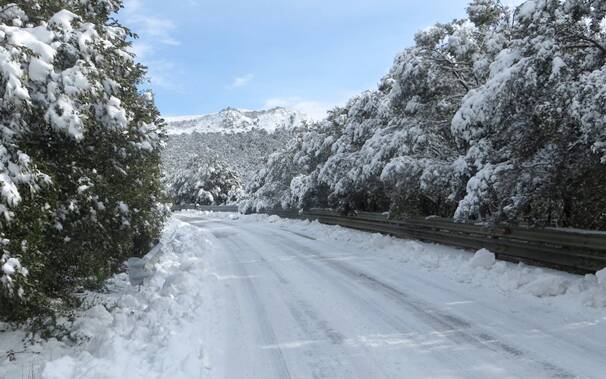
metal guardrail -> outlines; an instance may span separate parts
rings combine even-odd
[[[594,273],[606,266],[606,232],[547,228],[530,228],[501,225],[488,225],[456,222],[452,220],[432,217],[426,218],[392,219],[386,214],[366,212],[357,212],[351,215],[344,215],[331,210],[315,209],[302,211],[294,209],[276,209],[261,212],[286,218],[316,220],[322,224],[335,225],[371,232],[381,233],[398,237],[442,244],[467,249],[475,250],[485,248],[495,253],[498,259],[516,262],[522,262],[538,266],[548,267],[579,274]],[[218,211],[231,212],[237,211],[237,207],[219,207]]]
[[[229,213],[234,212],[238,212],[238,206],[210,206],[206,205],[186,204],[176,204],[172,206],[172,211],[191,210],[209,211],[216,212],[225,212]]]

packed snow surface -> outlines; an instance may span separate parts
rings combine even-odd
[[[141,288],[130,287],[126,274],[117,275],[109,284],[109,293],[90,295],[89,305],[77,318],[73,328],[83,340],[78,346],[54,340],[25,347],[18,341],[25,336],[21,331],[0,333],[0,351],[8,353],[0,363],[0,378],[265,378],[602,378],[606,368],[606,287],[603,273],[583,277],[494,260],[494,254],[485,250],[472,253],[438,245],[410,241],[308,222],[281,219],[275,216],[218,214],[191,211],[176,214],[163,232],[161,252],[148,259],[155,263],[153,274]]]
[[[264,130],[270,133],[281,127],[290,129],[302,126],[303,122],[309,118],[302,113],[279,107],[266,110],[261,110],[257,111],[240,109],[228,108],[216,113],[198,116],[189,116],[165,117],[168,125],[167,132],[169,135],[199,133],[237,133],[248,132],[255,129]]]

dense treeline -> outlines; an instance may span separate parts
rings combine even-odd
[[[257,129],[245,132],[231,133],[221,132],[181,134],[169,136],[162,157],[163,184],[172,203],[181,204],[219,205],[236,202],[243,196],[243,187],[253,178],[270,154],[282,148],[296,133],[297,128],[278,128],[272,133]]]
[[[114,0],[17,0],[0,5],[0,229],[2,236],[0,259],[0,320],[21,321],[33,316],[42,321],[49,321],[60,311],[77,304],[75,292],[97,287],[129,257],[144,255],[158,236],[165,213],[161,202],[160,170],[159,165],[162,134],[162,123],[150,93],[140,93],[138,87],[144,78],[145,68],[137,64],[128,51],[133,34],[110,17],[121,7],[121,2]]]
[[[281,149],[296,133],[296,128],[279,128],[271,133],[264,130],[254,130],[246,132],[230,133],[214,132],[210,133],[202,133],[194,132],[190,134],[169,135],[165,147],[162,153],[162,166],[164,175],[168,176],[177,171],[183,169],[194,156],[215,155],[236,171],[238,176],[245,182],[254,176],[260,166],[264,164],[270,154]]]
[[[250,198],[242,204],[247,209],[280,206],[311,207],[315,206],[391,212],[398,215],[437,215],[459,219],[566,226],[606,229],[606,2],[599,0],[529,0],[513,10],[496,0],[473,0],[467,9],[467,19],[437,25],[416,35],[415,46],[398,55],[391,70],[381,81],[377,90],[364,93],[350,100],[346,106],[332,110],[328,118],[290,141],[286,148],[270,158],[265,169],[257,175],[249,186]]]
[[[241,178],[234,169],[216,154],[212,153],[201,155],[193,155],[183,167],[172,171],[163,177],[163,181],[171,200],[178,204],[217,205],[223,205],[236,202],[241,196],[242,192]]]

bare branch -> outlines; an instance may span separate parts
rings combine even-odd
[[[564,46],[564,48],[569,49],[580,49],[595,48],[595,46],[593,45],[566,45],[568,46]]]
[[[599,49],[602,53],[602,54],[606,54],[606,47],[601,44],[597,41],[589,37],[582,35],[576,35],[573,37],[575,37],[589,43],[590,44]]]

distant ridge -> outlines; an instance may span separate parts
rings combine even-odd
[[[255,129],[262,130],[272,133],[277,129],[282,127],[289,129],[295,128],[301,125],[305,121],[311,119],[305,115],[306,114],[280,107],[264,110],[253,110],[239,109],[228,107],[217,113],[213,113],[205,115],[179,116],[173,117],[165,117],[168,125],[167,132],[170,135],[198,133],[236,133],[247,132]]]

